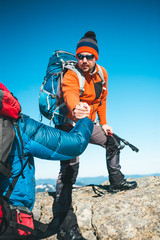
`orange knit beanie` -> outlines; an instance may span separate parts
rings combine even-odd
[[[76,55],[82,52],[88,52],[94,55],[97,61],[99,56],[99,51],[98,47],[95,33],[91,31],[87,31],[89,32],[85,33],[84,37],[81,38],[77,45],[76,54]]]

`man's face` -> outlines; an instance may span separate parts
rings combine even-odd
[[[95,56],[87,52],[83,52],[79,54],[77,54],[78,66],[83,72],[89,72],[89,73],[93,72],[95,64],[96,64],[96,61]]]

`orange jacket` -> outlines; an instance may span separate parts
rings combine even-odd
[[[72,112],[76,105],[78,105],[80,101],[85,102],[89,105],[91,109],[89,118],[93,121],[96,119],[96,114],[97,112],[99,118],[99,122],[101,125],[106,124],[107,124],[106,117],[106,99],[108,91],[107,88],[107,84],[108,76],[106,70],[102,67],[101,66],[102,69],[105,81],[105,85],[102,86],[102,88],[104,87],[106,88],[101,91],[101,84],[100,86],[101,79],[98,73],[98,68],[96,65],[96,69],[93,74],[88,73],[84,73],[85,79],[84,91],[82,95],[80,97],[80,90],[79,81],[78,77],[76,73],[70,70],[68,70],[66,74],[64,76],[62,83],[62,90],[64,101],[69,111],[68,117],[74,120],[73,112]],[[97,95],[98,98],[96,100],[96,93],[99,89],[100,96]]]

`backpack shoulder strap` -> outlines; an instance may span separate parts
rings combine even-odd
[[[69,69],[76,73],[78,77],[79,81],[80,89],[80,96],[83,94],[84,90],[85,78],[83,72],[77,67],[73,65],[66,65],[65,68]]]
[[[98,73],[102,81],[102,84],[105,85],[104,75],[101,67],[97,64],[98,68]]]
[[[10,195],[11,195],[14,188],[17,182],[19,177],[22,173],[27,164],[28,162],[29,164],[28,158],[25,163],[17,176],[14,177],[12,183],[10,184],[8,189],[4,197],[5,200],[8,201],[10,197]]]
[[[76,73],[78,77],[80,86],[80,96],[83,94],[84,90],[85,78],[83,72],[77,67],[73,65],[66,65],[65,68],[68,69],[69,69]],[[104,75],[101,67],[97,64],[98,68],[98,73],[102,81],[102,85],[105,85]]]

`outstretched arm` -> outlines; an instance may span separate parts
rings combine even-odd
[[[20,123],[24,133],[29,140],[26,144],[26,149],[27,147],[29,153],[36,157],[44,159],[53,160],[67,160],[71,158],[75,157],[83,153],[87,146],[89,142],[93,129],[93,124],[88,118],[84,118],[78,121],[75,127],[68,133],[58,129],[45,125],[34,120],[24,115],[24,122]]]

